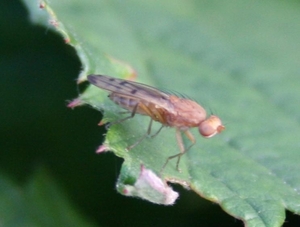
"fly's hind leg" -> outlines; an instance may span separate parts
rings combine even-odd
[[[134,107],[132,111],[130,116],[123,118],[113,122],[111,122],[107,124],[106,124],[105,128],[106,126],[106,130],[107,129],[112,126],[112,125],[121,123],[125,121],[134,117],[136,113],[139,103],[137,103]]]
[[[181,170],[179,168],[179,163],[182,155],[186,153],[195,143],[195,139],[191,132],[187,130],[185,131],[184,132],[187,137],[192,143],[189,147],[185,149],[183,142],[182,135],[181,136],[181,132],[177,127],[176,132],[176,137],[178,145],[180,149],[180,153],[170,156],[167,159],[161,170],[161,172],[162,172],[170,160],[174,158],[177,158],[176,167],[177,171],[181,172]]]
[[[127,150],[129,150],[136,146],[137,145],[143,140],[147,137],[151,137],[152,138],[156,136],[161,130],[164,126],[163,124],[156,133],[150,136],[152,127],[152,123],[153,121],[151,118],[147,131],[147,133],[140,138],[132,145],[127,147]],[[121,123],[125,121],[134,117],[136,113],[137,109],[139,105],[139,103],[137,103],[134,107],[132,111],[130,116],[117,120],[118,121],[111,122],[106,125],[106,129],[107,129],[112,125]],[[122,113],[127,113],[125,112],[124,112]]]
[[[156,133],[152,135],[149,134],[151,134],[152,124],[153,120],[151,119],[147,130],[146,134],[145,134],[140,138],[132,145],[127,147],[127,150],[129,150],[136,146],[137,145],[141,142],[147,137],[153,138],[157,135],[158,135],[161,130],[164,126],[163,124]]]

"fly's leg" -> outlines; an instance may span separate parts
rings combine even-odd
[[[178,145],[180,149],[180,153],[173,155],[168,157],[160,172],[162,172],[170,160],[177,157],[178,158],[176,166],[176,169],[180,172],[179,168],[178,170],[178,165],[180,158],[184,153],[184,151],[185,151],[183,142],[181,132],[177,127],[176,130],[176,138]]]
[[[156,133],[150,136],[151,133],[152,125],[153,120],[151,118],[147,131],[147,133],[140,138],[139,139],[138,141],[137,141],[132,145],[128,147],[127,146],[127,150],[129,150],[136,146],[137,145],[141,142],[147,137],[153,138],[157,135],[158,135],[161,130],[164,126],[163,124]]]
[[[180,149],[180,153],[173,155],[168,157],[160,172],[162,172],[170,160],[174,158],[177,158],[176,167],[177,171],[181,172],[181,170],[179,168],[179,164],[181,156],[187,152],[195,143],[195,139],[191,132],[187,130],[185,131],[184,132],[187,137],[192,143],[186,150],[184,147],[183,141],[182,137],[181,132],[177,127],[176,132],[176,137],[178,145]]]
[[[150,136],[152,138],[156,137],[162,129],[164,126],[163,124],[156,133]]]
[[[121,111],[117,113],[121,114],[131,114],[133,112],[129,111]]]
[[[153,121],[151,118],[147,131],[147,133],[145,134],[140,138],[133,144],[132,145],[127,147],[127,150],[129,150],[136,146],[137,145],[148,136],[150,135],[152,126],[152,121]]]
[[[121,123],[125,121],[134,117],[136,113],[136,111],[138,107],[139,103],[137,103],[134,107],[132,111],[130,116],[117,120],[118,121],[111,122],[106,125],[106,129],[107,129],[112,126],[112,125]]]
[[[127,150],[129,150],[136,146],[137,145],[143,140],[147,137],[151,137],[152,138],[159,134],[159,133],[164,126],[163,124],[156,133],[150,136],[151,132],[152,124],[153,120],[151,118],[147,131],[148,132],[132,145],[127,147]],[[131,113],[131,115],[122,119],[116,120],[118,121],[111,122],[106,125],[106,129],[107,129],[112,126],[110,125],[122,123],[123,122],[134,117],[136,113],[139,103],[137,103],[134,107]],[[127,112],[122,112],[125,113]]]

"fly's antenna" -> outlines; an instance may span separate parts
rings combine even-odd
[[[209,110],[210,116],[213,115],[215,115],[216,117],[217,113],[210,107],[208,108]],[[222,123],[226,128],[228,124],[228,122],[223,122],[222,120]]]

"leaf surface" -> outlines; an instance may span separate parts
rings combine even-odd
[[[175,159],[169,163],[161,175],[163,179],[190,187],[201,196],[217,203],[228,213],[244,221],[247,226],[281,226],[284,221],[286,208],[299,215],[300,166],[299,141],[300,130],[298,97],[300,97],[299,62],[300,44],[298,40],[300,32],[299,16],[300,6],[295,2],[267,1],[238,2],[200,1],[134,1],[60,1],[42,2],[45,7],[42,12],[28,0],[24,0],[30,10],[33,21],[55,29],[62,34],[66,42],[74,46],[82,62],[83,68],[78,80],[83,82],[88,74],[103,74],[123,78],[133,77],[137,73],[137,81],[157,87],[174,90],[193,98],[208,110],[221,117],[227,128],[222,134],[210,139],[203,139],[193,130],[197,142],[180,162],[181,174],[175,170]],[[124,160],[117,186],[118,190],[122,193],[125,185],[133,185],[140,173],[141,164],[158,175],[167,157],[178,153],[174,128],[164,129],[157,137],[147,139],[128,152],[126,147],[136,142],[147,130],[149,118],[137,115],[135,118],[111,127],[107,133],[104,148],[112,151]],[[107,93],[93,86],[89,86],[77,101],[88,104],[104,112],[104,121],[113,121],[123,117],[121,110],[107,98]],[[160,125],[155,124],[153,132]],[[146,198],[153,202],[158,202],[153,199]],[[51,22],[52,26],[47,24],[47,20]]]

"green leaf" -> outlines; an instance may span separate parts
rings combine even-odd
[[[13,226],[28,226],[32,227],[37,226],[84,226],[88,227],[95,226],[83,219],[78,211],[75,210],[68,201],[62,191],[44,169],[39,169],[26,185],[21,187],[16,185],[12,182],[8,181],[5,176],[0,176],[0,213],[1,225],[6,227]]]
[[[194,129],[193,133],[197,138],[197,142],[180,162],[181,174],[175,170],[175,160],[170,161],[164,170],[161,177],[167,181],[178,183],[190,188],[200,195],[219,204],[228,213],[244,221],[246,226],[281,226],[284,221],[286,208],[299,215],[300,165],[299,143],[298,139],[300,131],[298,98],[300,94],[299,68],[300,48],[299,38],[300,32],[300,7],[297,2],[265,1],[238,2],[234,1],[181,1],[177,0],[157,1],[79,1],[65,2],[54,0],[50,2],[42,2],[45,7],[42,11],[29,0],[24,0],[29,8],[33,21],[55,29],[62,34],[65,40],[76,49],[83,66],[79,81],[84,81],[88,74],[104,74],[116,77],[127,78],[138,74],[137,80],[156,87],[174,90],[191,97],[209,110],[214,110],[226,124],[226,129],[222,134],[210,139],[202,139]],[[157,137],[147,139],[128,152],[126,147],[136,142],[147,130],[149,119],[144,116],[138,116],[121,124],[113,125],[108,131],[104,144],[98,151],[108,149],[125,159],[117,185],[119,192],[126,194],[123,189],[132,185],[136,191],[145,190],[135,186],[141,172],[141,165],[159,175],[161,168],[169,156],[180,152],[176,143],[174,128],[164,129]],[[104,121],[112,121],[122,118],[121,110],[106,97],[107,93],[91,85],[72,105],[87,103],[104,112]],[[154,202],[165,204],[141,193],[133,193]],[[160,125],[155,124],[153,132]],[[47,17],[51,24],[45,23]]]

